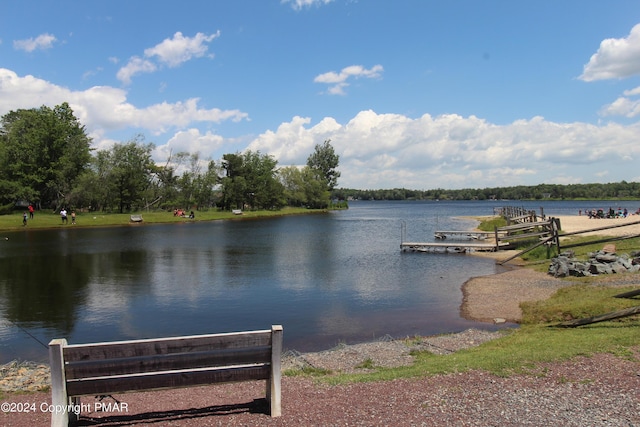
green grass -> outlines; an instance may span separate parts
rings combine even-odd
[[[587,260],[589,253],[595,252],[601,250],[606,243],[602,242],[594,243],[589,243],[599,240],[605,239],[612,236],[584,236],[578,237],[572,236],[561,240],[560,244],[562,253],[566,250],[570,250],[574,252],[577,259],[582,260]],[[541,263],[546,260],[549,261],[546,265],[548,267],[550,258],[557,255],[557,249],[554,245],[548,253],[547,247],[542,246],[522,255],[521,258],[526,261],[532,263],[537,262]],[[616,251],[618,254],[629,253],[640,250],[640,238],[632,238],[634,239],[618,240],[609,242],[616,245]],[[564,249],[563,246],[575,245],[577,244],[581,245]]]
[[[637,287],[613,287],[599,286],[595,284],[582,283],[560,289],[548,300],[522,303],[523,315],[522,324],[535,324],[554,323],[583,318],[620,310],[640,305],[640,299],[634,298],[614,298],[615,295],[637,289]],[[597,282],[597,278],[585,281]],[[624,322],[625,318],[619,321]]]
[[[495,231],[495,227],[503,227],[507,225],[507,222],[505,218],[500,216],[496,216],[498,217],[494,217],[487,219],[483,219],[478,226],[478,229],[482,231],[487,231],[491,232]]]
[[[639,299],[626,299],[612,298],[617,294],[631,290],[638,287],[610,288],[593,284],[578,284],[560,290],[544,302],[522,304],[524,319],[521,328],[504,331],[504,336],[475,347],[446,355],[437,355],[424,351],[414,353],[415,361],[411,366],[392,368],[369,366],[375,372],[355,374],[339,374],[320,376],[317,380],[332,384],[388,380],[479,370],[483,370],[499,376],[507,376],[519,373],[541,374],[536,368],[539,363],[564,361],[579,356],[588,356],[598,353],[611,353],[622,357],[633,358],[632,347],[640,346],[640,315],[574,328],[557,328],[553,326],[561,321],[591,316],[638,305]]]
[[[63,225],[59,214],[48,211],[37,211],[33,220],[29,220],[26,228],[33,229],[71,227],[81,227],[122,226],[131,224],[130,219],[130,214],[141,214],[144,220],[144,224],[165,223],[177,223],[219,220],[226,219],[244,219],[270,217],[276,216],[325,212],[327,210],[314,210],[303,208],[296,208],[289,207],[274,211],[267,210],[251,211],[246,211],[241,215],[235,215],[227,211],[220,211],[213,209],[205,211],[196,211],[194,220],[181,217],[174,217],[172,212],[161,211],[135,212],[123,214],[94,212],[77,212],[76,225],[72,225],[69,211],[68,224]],[[24,230],[22,223],[22,212],[16,212],[8,215],[0,215],[0,230],[6,231]]]

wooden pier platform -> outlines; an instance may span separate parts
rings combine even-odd
[[[457,241],[459,242],[440,243],[422,242],[402,242],[400,245],[401,251],[406,252],[421,252],[444,253],[464,253],[474,251],[482,251],[491,252],[496,251],[499,247],[508,246],[508,243],[501,242],[498,246],[494,243],[464,242]]]
[[[495,232],[475,231],[435,231],[434,236],[436,239],[443,240],[451,238],[452,239],[459,239],[484,240],[495,237]]]

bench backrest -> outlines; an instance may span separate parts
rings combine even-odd
[[[73,345],[68,345],[64,339],[52,340],[50,344],[50,352],[52,379],[52,400],[59,400],[63,405],[72,396],[108,394],[122,392],[184,387],[216,383],[233,382],[252,380],[267,380],[267,397],[271,399],[272,415],[277,416],[280,411],[280,362],[282,347],[282,326],[274,325],[271,330],[264,330],[230,333]]]

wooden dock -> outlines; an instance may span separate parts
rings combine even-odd
[[[491,238],[495,236],[495,232],[475,231],[434,231],[434,237],[439,240],[452,239],[456,239],[460,240],[464,239],[479,240],[485,240]]]
[[[421,242],[402,242],[400,245],[401,251],[406,252],[419,252],[442,253],[463,253],[475,251],[481,251],[490,252],[497,251],[500,247],[510,245],[502,242],[497,245],[493,243],[465,242],[456,242],[441,243]]]
[[[544,243],[556,236],[560,225],[558,220],[553,218],[538,217],[534,211],[529,211],[519,208],[506,207],[501,209],[500,214],[506,218],[509,225],[495,228],[493,232],[473,230],[458,231],[446,230],[434,231],[434,237],[438,242],[405,242],[406,232],[406,225],[402,223],[402,232],[400,248],[404,252],[456,253],[464,253],[476,251],[494,252],[512,247],[514,242],[518,241],[535,240]]]

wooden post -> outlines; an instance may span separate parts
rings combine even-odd
[[[67,395],[63,353],[63,349],[67,344],[66,339],[53,339],[49,344],[50,373],[51,377],[52,404],[53,408],[51,415],[51,427],[67,427],[70,421],[68,411],[69,400]]]
[[[557,252],[558,256],[561,252],[561,249],[559,236],[560,224],[560,220],[557,218],[551,218],[552,234],[555,238],[555,243],[557,248]]]
[[[277,417],[281,416],[281,361],[283,337],[283,327],[280,325],[272,325],[272,354],[270,380],[268,381],[269,387],[268,393],[270,404],[270,412],[272,417]]]

